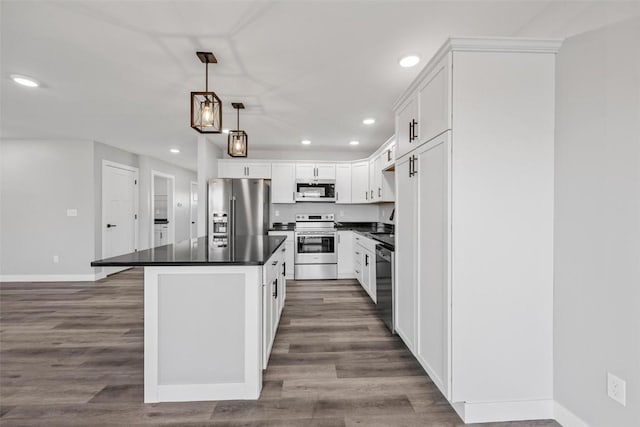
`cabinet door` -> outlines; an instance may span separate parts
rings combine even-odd
[[[271,303],[272,282],[269,276],[263,286],[263,319],[262,323],[263,327],[262,336],[263,365],[263,369],[267,368],[271,348],[272,324],[272,301]]]
[[[279,323],[280,313],[278,305],[278,297],[280,290],[280,282],[279,277],[276,273],[272,283],[271,306],[271,326],[270,349],[270,353],[272,348],[276,333],[278,324]]]
[[[418,286],[417,335],[416,350],[418,359],[445,397],[449,398],[450,369],[449,365],[450,331],[450,289],[448,259],[449,249],[449,176],[450,146],[448,134],[429,143],[426,150],[420,149],[417,158],[418,202],[419,222],[417,239],[418,243]]]
[[[247,178],[262,179],[271,179],[271,163],[246,163],[247,171]]]
[[[368,178],[369,186],[368,201],[371,203],[377,201],[378,197],[377,196],[377,172],[375,166],[375,158],[369,161],[369,180]]]
[[[344,204],[351,203],[352,181],[351,164],[337,164],[336,167],[336,182],[335,186],[336,196],[336,204]]]
[[[338,231],[338,245],[337,249],[338,267],[338,279],[346,279],[355,277],[354,270],[353,236],[353,231]]]
[[[294,280],[294,260],[295,256],[294,251],[294,241],[292,237],[291,239],[285,242],[286,251],[285,258],[285,265],[284,270],[286,279]]]
[[[295,176],[296,180],[312,181],[316,179],[315,170],[315,164],[301,163],[296,164],[296,169]]]
[[[410,156],[406,156],[396,164],[396,246],[395,250],[396,260],[396,299],[395,304],[396,330],[413,352],[415,340],[416,284],[417,254],[416,237],[417,215],[417,180],[415,176],[409,176],[411,169]]]
[[[219,166],[218,177],[221,178],[246,178],[247,171],[245,162],[237,161],[230,161],[226,160],[224,161],[220,161],[218,165]]]
[[[369,294],[373,302],[377,304],[377,297],[376,274],[376,256],[375,252],[366,251],[368,252],[368,265],[369,285],[368,283]]]
[[[381,167],[384,170],[390,167],[394,164],[395,160],[395,139],[394,142],[390,143],[386,148],[381,154],[381,160],[382,158]]]
[[[414,125],[418,118],[417,98],[414,95],[397,110],[396,115],[396,156],[400,157],[414,149],[418,142],[418,138],[415,137],[418,133],[417,125]]]
[[[367,250],[360,246],[359,250],[361,254],[362,276],[362,281],[361,285],[370,297],[370,276],[369,261],[370,263],[369,255]]]
[[[273,163],[271,169],[271,203],[295,203],[296,182],[295,181],[295,164],[291,163]]]
[[[321,164],[316,164],[316,179],[325,180],[336,180],[336,164]]]
[[[451,87],[450,80],[450,57],[448,54],[425,79],[423,83],[418,87],[419,123],[420,130],[419,137],[420,144],[428,141],[445,131],[451,129],[450,94]]]
[[[352,192],[351,197],[352,203],[367,203],[369,200],[369,162],[360,162],[352,165]]]

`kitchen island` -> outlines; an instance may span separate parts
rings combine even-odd
[[[92,262],[93,267],[144,267],[144,403],[175,401],[258,399],[262,386],[262,371],[266,366],[284,302],[286,288],[284,276],[286,269],[284,236],[238,236],[228,241],[214,241],[203,237]]]

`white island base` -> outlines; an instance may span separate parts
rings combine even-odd
[[[262,386],[261,328],[262,298],[262,266],[219,266],[171,267],[144,267],[144,403],[176,401],[190,401],[240,399],[258,399]]]

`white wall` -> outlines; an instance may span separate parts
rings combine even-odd
[[[0,208],[2,212],[0,223],[0,274],[4,280],[12,280],[11,275],[93,275],[95,270],[89,266],[94,254],[94,209],[93,144],[89,141],[53,141],[1,140],[0,145]],[[77,216],[67,216],[67,209],[77,209]],[[59,263],[53,263],[53,255],[59,256]]]
[[[554,397],[557,402],[592,426],[627,427],[640,425],[640,19],[635,19],[567,39],[558,55],[557,68],[557,94],[555,195]],[[627,381],[627,406],[623,407],[607,397],[607,371]]]
[[[139,249],[145,249],[150,247],[151,241],[151,228],[153,225],[153,216],[151,210],[151,183],[152,171],[160,172],[171,175],[175,177],[175,190],[173,202],[175,210],[175,243],[189,238],[190,216],[190,185],[191,181],[196,181],[196,172],[168,163],[158,159],[141,155],[139,158],[140,199],[139,210]]]

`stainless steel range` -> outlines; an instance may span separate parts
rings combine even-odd
[[[334,220],[334,214],[297,214],[296,218],[295,235],[295,280],[318,279],[337,279],[337,233]]]

